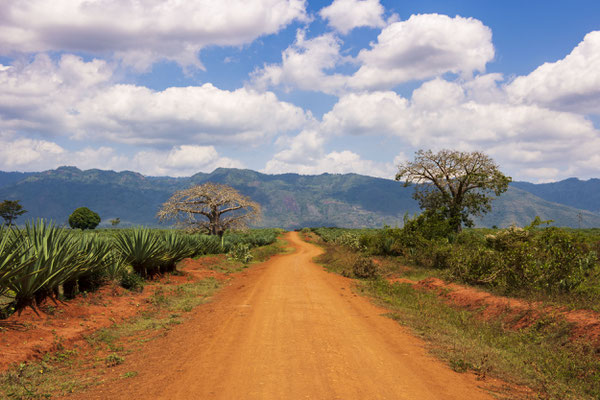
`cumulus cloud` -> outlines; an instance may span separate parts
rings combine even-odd
[[[346,34],[353,29],[357,27],[364,27],[381,28],[385,26],[385,22],[383,19],[384,9],[378,0],[334,0],[332,4],[320,10],[319,14],[322,18],[327,20],[329,25],[342,34]]]
[[[475,72],[484,72],[486,64],[494,58],[491,30],[476,19],[432,14],[412,15],[408,20],[391,23],[382,30],[376,42],[372,43],[370,48],[361,50],[355,59],[342,56],[340,52],[342,44],[341,40],[331,33],[308,39],[303,31],[299,32],[295,43],[283,52],[281,64],[270,64],[254,72],[252,77],[254,85],[263,89],[272,86],[296,87],[305,90],[316,90],[332,94],[340,94],[355,91],[390,89],[402,83],[439,76],[449,73],[457,74],[466,79],[471,80]],[[332,72],[339,65],[351,62],[359,69],[349,76]]]
[[[340,74],[327,74],[328,71],[347,61],[340,53],[341,42],[334,34],[326,34],[310,39],[306,39],[304,30],[298,30],[295,42],[282,53],[282,64],[270,64],[254,71],[251,76],[253,86],[262,90],[271,87],[280,86],[288,90],[295,88],[310,91],[321,91],[327,93],[337,93],[345,84],[347,77]]]
[[[139,171],[147,175],[158,176],[190,176],[199,172],[211,172],[218,167],[233,168],[243,168],[242,162],[225,157],[221,157],[213,146],[205,146],[183,145],[174,147],[169,151],[142,151],[137,153],[133,158],[133,165],[136,171]]]
[[[352,77],[349,83],[352,88],[367,89],[376,89],[389,88],[403,82],[423,79],[444,74],[448,72],[459,74],[470,78],[475,71],[483,72],[487,63],[495,57],[491,30],[476,19],[457,16],[453,18],[437,14],[412,15],[408,20],[393,23],[383,29],[371,49],[362,49],[357,58],[363,64]]]
[[[172,60],[184,66],[202,67],[196,55],[203,48],[210,45],[237,46],[249,43],[261,36],[275,33],[295,20],[306,21],[305,0],[239,0],[217,1],[206,0],[194,1],[170,1],[57,0],[50,2],[43,0],[9,1],[2,5],[2,23],[0,27],[0,55],[54,51],[86,52],[92,54],[113,54],[126,64],[141,70],[147,69],[152,63],[162,59]]]
[[[131,157],[117,152],[114,148],[103,146],[96,148],[88,147],[78,150],[68,150],[53,142],[44,140],[24,138],[16,138],[2,137],[0,141],[0,170],[38,171],[56,168],[63,165],[74,165],[81,169],[99,168],[117,170],[133,170],[147,175],[158,176],[189,176],[198,172],[211,172],[218,167],[237,168],[243,168],[243,163],[227,157],[220,156],[214,146],[205,146],[187,145],[175,146],[168,150],[143,150],[136,153]]]
[[[33,165],[46,169],[46,162],[45,158],[57,159],[62,157],[66,151],[63,148],[52,142],[41,140],[35,140],[24,138],[12,140],[13,141],[0,140],[0,169],[5,170],[23,170]]]
[[[279,101],[272,92],[259,92],[244,88],[231,91],[219,89],[208,83],[201,86],[173,87],[158,92],[145,87],[111,83],[112,71],[105,61],[95,60],[86,63],[81,58],[64,54],[58,62],[53,62],[47,55],[39,55],[30,64],[17,64],[0,72],[0,131],[11,132],[25,132],[48,135],[64,135],[81,140],[109,140],[113,142],[145,145],[208,144],[223,143],[235,145],[239,143],[254,144],[277,134],[301,129],[312,117],[300,108],[288,103]]]
[[[83,169],[103,167],[113,169],[126,169],[128,164],[128,158],[115,152],[113,148],[102,146],[98,148],[86,147],[80,150],[70,151],[52,141],[28,138],[10,137],[13,135],[0,135],[0,170],[9,171],[15,170],[22,171],[40,171],[55,168],[62,165],[75,165]]]
[[[387,178],[392,177],[395,171],[395,163],[404,156],[395,157],[394,163],[386,162],[377,162],[363,159],[360,155],[352,151],[348,150],[326,152],[324,148],[325,138],[316,130],[307,130],[301,132],[293,138],[282,138],[277,144],[285,148],[275,154],[273,158],[267,162],[262,172],[267,173],[297,173],[306,175],[328,173],[354,173]]]
[[[526,76],[517,77],[513,82],[506,86],[506,90],[512,101],[528,104],[537,104],[556,109],[570,111],[585,114],[589,113],[600,114],[600,31],[595,31],[587,34],[582,42],[568,55],[564,59],[551,63],[545,63]]]
[[[64,55],[56,62],[52,61],[49,56],[40,53],[29,63],[17,62],[13,65],[0,70],[0,130],[9,131],[23,130],[28,131],[45,131],[60,132],[68,130],[75,112],[74,108],[82,97],[88,96],[103,88],[109,81],[113,72],[112,68],[103,60],[93,60],[89,62],[85,62],[79,57],[72,55]]]
[[[542,169],[550,165],[561,172],[557,176],[566,177],[574,173],[582,175],[590,171],[590,161],[600,150],[600,133],[589,120],[580,115],[548,109],[541,106],[500,102],[479,103],[471,98],[470,91],[458,83],[436,79],[422,85],[409,100],[391,91],[350,94],[341,97],[331,111],[324,115],[320,129],[323,134],[334,135],[352,134],[357,135],[386,135],[398,138],[414,148],[422,147],[435,149],[452,148],[469,151],[484,150],[492,156],[502,165],[517,173],[523,178],[528,176],[534,179],[547,178],[548,170]],[[596,173],[600,173],[600,164],[592,168]]]

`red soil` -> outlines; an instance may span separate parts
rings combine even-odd
[[[98,330],[124,320],[137,314],[148,306],[148,299],[158,287],[157,283],[174,285],[210,277],[220,280],[228,279],[227,275],[207,269],[211,266],[221,262],[224,257],[216,256],[214,257],[204,257],[197,260],[185,259],[179,267],[184,274],[164,276],[155,283],[146,284],[142,293],[131,292],[114,285],[109,285],[86,295],[79,295],[74,299],[56,304],[51,301],[46,301],[41,305],[39,317],[30,309],[26,309],[19,315],[15,314],[4,320],[0,320],[0,372],[5,371],[12,364],[41,358],[45,353],[57,350],[66,345],[71,345]]]
[[[429,278],[419,281],[414,281],[404,278],[391,278],[389,282],[409,283],[422,290],[432,291],[445,298],[453,305],[476,312],[478,316],[487,321],[501,319],[509,329],[522,329],[533,325],[543,318],[549,317],[564,321],[572,325],[571,334],[572,339],[585,339],[600,349],[600,314],[587,310],[568,310],[556,307],[545,307],[540,303],[493,295],[484,291],[452,283],[448,283],[436,278]]]
[[[150,399],[184,400],[189,399],[434,399],[493,399],[484,388],[500,383],[490,380],[478,381],[475,375],[458,373],[428,355],[422,342],[392,320],[382,315],[387,311],[375,306],[367,299],[351,292],[352,280],[326,272],[310,260],[321,252],[320,248],[302,241],[297,233],[291,232],[284,237],[296,251],[292,254],[276,255],[268,261],[241,272],[213,297],[211,302],[196,308],[186,322],[171,329],[168,334],[147,342],[140,351],[129,354],[126,362],[111,369],[116,376],[135,369],[137,376],[129,379],[115,379],[66,398],[87,400]]]

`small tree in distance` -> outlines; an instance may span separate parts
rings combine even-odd
[[[110,222],[113,227],[119,225],[120,221],[121,223],[120,218],[114,218],[116,219],[111,219]]]
[[[399,170],[395,178],[397,180],[404,180],[404,186],[416,184],[413,196],[419,203],[420,207],[430,213],[437,213],[446,218],[454,231],[459,232],[463,225],[472,226],[473,222],[468,216],[473,215],[481,215],[491,210],[492,193],[497,196],[506,191],[512,179],[504,175],[490,157],[481,152],[463,152],[451,150],[443,150],[436,152],[420,150],[416,152],[414,161],[409,161],[399,165]]]
[[[27,212],[27,211],[23,209],[22,205],[19,204],[19,200],[5,200],[0,203],[0,217],[2,217],[7,225],[10,226],[12,225],[14,220],[19,216]]]
[[[69,217],[68,221],[71,228],[76,229],[95,229],[101,221],[101,219],[99,215],[86,207],[80,207],[75,210]]]
[[[174,219],[178,225],[192,231],[206,231],[208,234],[222,236],[227,229],[245,229],[250,222],[261,219],[261,208],[259,204],[244,196],[228,185],[218,184],[209,182],[202,185],[197,185],[187,189],[175,192],[162,206],[156,216],[162,221]]]

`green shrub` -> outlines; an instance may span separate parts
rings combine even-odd
[[[100,216],[86,207],[80,207],[75,210],[69,217],[68,221],[71,228],[76,229],[95,229],[97,225],[101,222]]]
[[[130,272],[123,270],[120,277],[119,282],[122,287],[128,290],[142,292],[144,285],[144,279],[139,275],[135,273]]]
[[[371,258],[365,257],[357,257],[352,266],[352,271],[355,277],[360,278],[368,278],[366,279],[374,278],[378,276],[378,271],[376,266],[373,262]]]
[[[448,259],[449,272],[452,277],[468,283],[484,284],[501,288],[508,292],[519,290],[533,290],[549,293],[567,293],[577,290],[591,280],[597,283],[600,273],[597,255],[586,243],[570,232],[554,227],[540,230],[511,227],[485,237],[486,245],[479,246],[459,244],[455,244],[452,252]]]
[[[253,257],[250,251],[250,246],[247,244],[239,243],[232,246],[231,250],[228,254],[229,259],[241,262],[245,264],[249,263]]]

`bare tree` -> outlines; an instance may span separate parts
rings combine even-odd
[[[491,210],[492,193],[497,196],[506,191],[511,179],[500,172],[498,167],[490,157],[481,152],[464,152],[449,150],[442,150],[438,152],[419,150],[415,155],[414,161],[409,161],[399,165],[399,170],[395,178],[397,180],[404,180],[404,185],[416,184],[413,197],[419,202],[420,207],[430,212],[441,212],[449,221],[455,231],[460,231],[463,223],[468,226],[473,225],[469,215],[480,215]]]
[[[249,198],[241,194],[233,188],[227,185],[212,183],[208,182],[202,185],[197,185],[187,189],[175,192],[162,206],[156,216],[162,221],[172,219],[176,220],[178,225],[190,230],[206,230],[209,234],[222,236],[227,229],[242,229],[247,227],[249,223],[261,219],[261,206]]]

